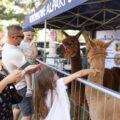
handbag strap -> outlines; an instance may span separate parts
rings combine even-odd
[[[2,69],[7,73],[5,74],[9,74],[8,70],[7,69],[3,63],[2,64]]]
[[[51,106],[52,108],[53,100],[53,90],[51,88]]]

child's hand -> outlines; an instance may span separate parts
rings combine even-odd
[[[94,76],[101,71],[97,69],[91,69],[92,74],[93,72],[93,76]]]
[[[32,56],[28,57],[32,60],[34,60],[34,56]]]

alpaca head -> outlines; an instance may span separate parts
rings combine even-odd
[[[110,42],[106,43],[102,42],[104,41],[93,39],[95,40],[92,40],[88,39],[87,50],[88,50],[88,54],[89,62],[92,63],[92,61],[95,57],[95,60],[97,56],[97,58],[98,62],[100,57],[101,58],[105,59],[107,54],[106,50],[107,46],[108,48],[109,46],[113,41],[112,39]]]
[[[67,37],[62,41],[62,43],[57,49],[57,54],[61,57],[73,57],[77,55],[78,51],[80,51],[80,45],[78,39],[81,34],[83,30],[82,30],[75,36],[71,36],[66,33],[63,31],[62,30],[63,34]]]

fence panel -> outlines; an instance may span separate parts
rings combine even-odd
[[[79,94],[77,94],[79,96],[73,96],[76,97],[77,97],[79,102],[80,102],[81,98],[80,99],[81,87],[83,83],[85,86],[85,94],[83,99],[84,103],[85,104],[81,105],[75,101],[72,100],[71,84],[69,85],[68,86],[68,92],[69,98],[71,102],[71,120],[119,120],[120,118],[120,95],[119,93],[104,87],[96,84],[92,82],[90,82],[82,78],[78,78],[75,80],[79,81]],[[62,77],[70,75],[71,74],[60,69],[59,70],[59,66],[54,66],[49,65],[46,63],[38,59],[36,60],[41,63],[45,66],[46,66],[50,67],[56,71],[60,78],[61,77]],[[79,109],[77,109],[77,115],[79,116],[76,116],[75,111],[76,108],[74,107],[77,105]],[[86,109],[85,102],[87,101],[89,108],[90,109]],[[76,95],[76,92],[78,92],[75,86],[74,95]],[[77,85],[78,84],[74,85],[77,86]],[[80,112],[81,111],[83,112]]]

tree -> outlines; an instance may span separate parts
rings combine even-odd
[[[15,20],[20,22],[24,20],[24,16],[28,14],[30,13],[28,12],[30,12],[34,9],[33,4],[29,3],[25,4],[26,3],[22,3],[17,0],[11,1],[13,0],[1,0],[0,3],[0,16],[1,20],[6,20],[17,19]]]
[[[0,21],[5,20],[7,20],[11,25],[11,21],[13,20],[16,21],[21,25],[23,26],[24,24],[24,17],[32,12],[36,9],[34,4],[34,0],[13,0],[15,1],[11,0],[0,0]],[[2,30],[3,26],[4,25],[0,23],[0,30]],[[43,0],[42,6],[46,1],[48,0]]]

